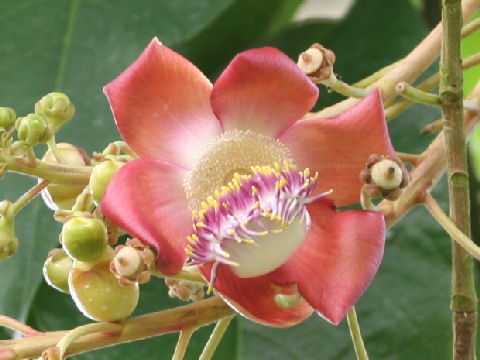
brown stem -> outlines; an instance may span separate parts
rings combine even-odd
[[[103,323],[98,323],[98,332],[78,338],[68,347],[67,356],[116,344],[123,343],[155,336],[166,333],[176,332],[191,326],[203,326],[234,314],[233,310],[217,296],[187,305],[159,312],[144,315],[128,319],[118,324],[118,332],[102,332]],[[37,357],[41,355],[42,351],[57,344],[69,331],[55,331],[36,336],[13,340],[0,340],[0,353],[13,351],[16,356],[12,360]]]
[[[416,165],[411,174],[412,178],[410,182],[396,201],[384,200],[379,204],[379,208],[385,215],[388,227],[392,226],[399,220],[414,206],[420,203],[423,203],[426,192],[434,186],[445,170],[445,153],[444,132],[441,131],[421,156],[421,160]],[[480,114],[472,111],[465,111],[466,134],[469,135],[473,132],[475,125],[480,119]],[[480,81],[476,86],[467,99],[480,103]]]
[[[439,93],[442,104],[443,122],[446,157],[447,176],[449,187],[450,211],[450,218],[466,236],[471,237],[470,218],[470,199],[463,113],[463,100],[462,73],[460,49],[462,20],[461,5],[461,0],[442,0],[442,20],[444,32],[440,65],[440,80]],[[477,324],[477,300],[474,282],[473,260],[470,254],[453,240],[452,243],[452,295],[451,302],[453,329],[453,360],[476,360],[475,351]]]
[[[442,27],[439,23],[425,39],[390,71],[384,76],[368,87],[372,89],[377,88],[381,90],[383,99],[387,100],[395,93],[394,89],[397,83],[404,81],[411,84],[438,56],[441,48]],[[329,117],[337,115],[352,107],[359,100],[354,98],[350,98],[324,109],[316,113],[312,113],[307,117]],[[462,2],[463,18],[469,19],[480,6],[480,0],[466,0]]]

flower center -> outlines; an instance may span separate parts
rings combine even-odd
[[[318,173],[311,177],[308,169],[299,172],[286,161],[283,166],[257,166],[250,169],[251,175],[241,175],[237,173],[229,184],[202,203],[202,208],[198,211],[193,211],[194,233],[187,238],[188,242],[186,252],[190,257],[193,264],[215,263],[212,269],[211,284],[215,281],[215,269],[220,263],[231,265],[238,277],[253,277],[262,275],[272,271],[282,265],[301,244],[310,225],[310,218],[305,205],[331,192],[326,193],[310,198],[318,179]]]
[[[184,186],[191,210],[200,210],[202,202],[206,200],[207,196],[212,195],[231,182],[235,174],[246,175],[252,175],[251,166],[265,166],[286,161],[291,162],[291,156],[287,147],[277,140],[269,136],[253,132],[249,130],[232,130],[222,134],[208,143],[203,153],[199,156],[197,161],[185,179]]]

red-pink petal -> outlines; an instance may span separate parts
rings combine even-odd
[[[319,173],[319,178],[316,193],[334,189],[333,197],[338,207],[359,202],[361,183],[359,179],[359,174],[371,154],[386,155],[396,155],[389,137],[384,115],[381,97],[379,91],[375,91],[347,111],[335,117],[326,119],[309,119],[298,121],[287,131],[279,137],[280,141],[288,146],[291,152],[295,163],[299,169],[308,168]]]
[[[276,137],[280,133],[312,108],[318,97],[318,89],[288,56],[274,48],[265,47],[246,51],[241,53],[236,56],[214,84],[211,96],[212,107],[223,126],[224,130],[239,129],[247,129]]]
[[[308,210],[312,220],[312,225],[302,245],[284,265],[268,275],[273,280],[281,284],[296,282],[300,292],[309,303],[313,307],[323,316],[334,324],[338,324],[363,293],[371,282],[378,269],[383,255],[385,235],[385,224],[383,214],[373,211],[351,210],[336,212],[329,201],[320,200],[308,205]]]
[[[211,109],[209,98],[212,86],[209,80],[192,64],[180,55],[163,45],[155,38],[150,43],[138,59],[113,81],[104,87],[104,91],[108,98],[120,133],[129,145],[142,157],[153,157],[188,167],[206,142],[221,132],[221,128]]]
[[[298,304],[288,308],[284,308],[277,305],[274,300],[274,296],[279,293],[290,294],[295,290],[295,286],[290,285],[282,286],[275,284],[265,276],[250,278],[240,278],[236,276],[228,265],[220,264],[217,269],[217,276],[214,285],[215,290],[220,293],[227,302],[236,310],[246,317],[252,320],[265,325],[277,327],[286,327],[298,324],[310,316],[313,310],[304,299]],[[210,280],[211,263],[200,268],[205,277]]]
[[[187,258],[184,250],[186,243],[186,238],[191,231],[192,222],[183,186],[183,181],[186,171],[178,166],[155,159],[138,159],[128,163],[121,168],[110,182],[104,195],[101,206],[102,213],[132,235],[137,237],[146,244],[155,248],[158,252],[157,263],[158,269],[165,274],[172,275],[180,271]]]

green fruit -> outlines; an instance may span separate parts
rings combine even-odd
[[[73,259],[83,261],[89,262],[97,260],[101,257],[107,247],[108,239],[107,228],[101,220],[95,218],[83,217],[78,216],[68,220],[63,226],[61,237],[62,245],[65,250]]]
[[[112,322],[119,321],[129,316],[135,309],[137,305],[139,296],[139,288],[137,283],[132,283],[125,286],[120,285],[117,279],[109,269],[109,261],[102,261],[91,267],[76,261],[69,277],[69,285],[70,293],[80,311],[86,316],[94,320]]]
[[[90,177],[89,185],[93,199],[99,205],[103,197],[105,191],[110,181],[118,170],[123,164],[119,162],[110,160],[105,161],[101,162],[95,166]]]
[[[73,261],[67,255],[63,249],[53,249],[48,255],[43,267],[43,274],[45,279],[49,285],[58,290],[64,292],[69,293],[68,280],[69,274],[71,270],[73,265]]]

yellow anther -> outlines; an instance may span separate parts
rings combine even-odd
[[[235,234],[235,231],[233,229],[229,229],[228,231],[227,229],[227,235],[232,236],[236,235]]]
[[[205,226],[205,224],[204,223],[200,221],[201,222],[198,222],[194,225],[198,228],[204,228]]]
[[[252,196],[256,196],[258,193],[258,188],[256,186],[252,186]]]
[[[244,242],[249,245],[253,245],[257,243],[252,239],[246,239]]]

